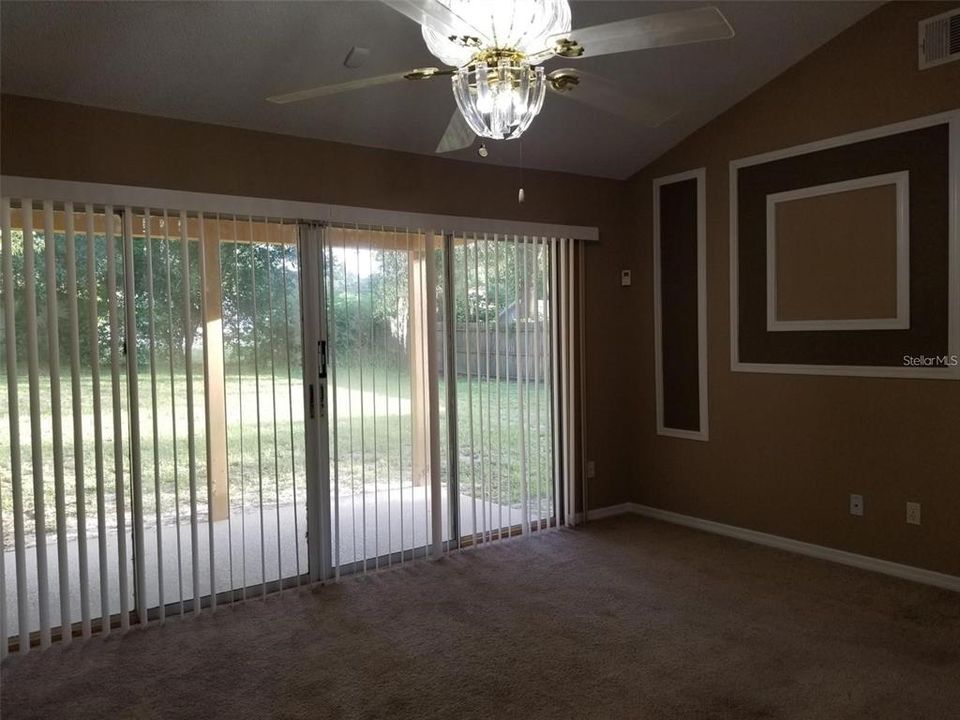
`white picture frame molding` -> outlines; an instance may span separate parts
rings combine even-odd
[[[729,163],[729,224],[730,320],[730,359],[732,372],[839,376],[960,380],[960,228],[957,223],[960,216],[960,108],[949,111],[734,160]],[[949,125],[949,146],[948,293],[948,346],[945,365],[919,366],[878,366],[760,363],[742,362],[739,357],[738,206],[738,171],[742,168],[942,124]]]
[[[709,441],[708,360],[706,251],[706,200],[705,195],[706,167],[658,178],[653,181],[653,277],[656,411],[656,430],[658,435],[677,438],[704,441]],[[692,179],[697,180],[697,219],[698,369],[699,431],[666,427],[664,420],[664,404],[662,338],[663,331],[662,312],[659,197],[661,187]]]
[[[910,255],[909,232],[909,170],[892,173],[871,176],[770,194],[766,197],[766,264],[767,330],[773,332],[810,331],[910,329]],[[896,189],[896,315],[891,318],[869,318],[851,319],[847,318],[804,320],[778,320],[776,211],[778,204],[791,201],[836,194],[856,190],[888,186],[893,185]]]

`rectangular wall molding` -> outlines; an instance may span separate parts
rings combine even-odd
[[[653,180],[653,265],[655,353],[656,413],[657,433],[664,436],[705,441],[709,438],[708,425],[705,189],[705,167]]]
[[[767,295],[767,331],[776,331],[910,329],[910,277],[909,268],[910,256],[909,233],[909,171],[901,171],[769,194],[766,199],[766,273]],[[891,289],[895,297],[895,312],[892,317],[800,319],[781,319],[777,312],[779,300],[778,289],[778,205],[815,198],[843,196],[845,202],[851,192],[892,186],[895,192],[893,212],[895,243],[895,274]],[[858,266],[863,267],[864,254],[857,258]],[[856,220],[862,220],[867,213],[862,213]],[[822,289],[815,286],[811,291],[818,292]]]
[[[820,545],[722,523],[636,503],[627,502],[589,511],[589,520],[595,520],[625,514],[633,514],[778,549],[887,575],[960,593],[960,577]]]
[[[730,161],[729,172],[731,370],[737,372],[960,380],[960,109]],[[839,273],[842,267],[858,290],[843,289],[843,283],[828,274],[810,277],[810,283],[827,282],[836,292],[834,309],[826,308],[828,295],[819,298],[803,292],[804,285],[794,279],[792,296],[785,290],[776,253],[781,253],[777,213],[796,202],[810,202],[843,192],[860,193],[860,216],[872,218],[863,208],[881,202],[896,216],[884,224],[887,250],[873,258],[884,279],[864,275],[869,264],[853,262],[851,254],[866,252],[872,234],[846,216],[847,227],[862,229],[837,266],[825,266]],[[818,236],[811,227],[823,219],[815,216],[807,223],[794,221],[793,251],[803,247],[802,238]],[[778,300],[793,297],[791,311],[778,316],[784,306]],[[808,272],[812,264],[800,258],[798,267]],[[887,193],[868,193],[887,186]]]

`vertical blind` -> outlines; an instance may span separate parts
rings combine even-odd
[[[582,423],[583,244],[564,238],[313,224],[286,219],[155,208],[2,199],[2,333],[7,422],[0,423],[0,647],[1,653],[142,624],[277,592],[313,580],[371,570],[576,521]],[[322,418],[323,443],[311,440]]]

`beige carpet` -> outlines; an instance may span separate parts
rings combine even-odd
[[[558,532],[466,552],[439,562],[423,563],[239,606],[193,618],[12,659],[2,667],[2,719],[209,718],[831,718],[951,718],[960,713],[960,598],[955,594],[652,521],[625,517],[594,523],[584,530]]]

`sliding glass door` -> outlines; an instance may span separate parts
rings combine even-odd
[[[556,524],[556,487],[553,458],[551,287],[551,244],[548,239],[511,236],[436,234],[357,227],[325,229],[326,315],[330,347],[329,422],[332,565],[342,571],[380,567],[426,553],[434,540],[434,507],[438,507],[441,542],[448,548],[499,538],[516,532],[535,531]],[[432,481],[432,465],[438,465],[438,480]],[[431,384],[437,407],[431,412]]]
[[[161,210],[3,200],[4,345],[2,381],[9,418],[0,431],[4,601],[5,632],[28,648],[32,637],[45,646],[63,624],[84,635],[179,613],[296,583],[307,572],[302,359],[297,225],[264,219]]]
[[[366,228],[327,227],[324,232],[326,247],[326,308],[331,357],[329,377],[331,407],[329,421],[331,520],[332,554],[338,571],[390,565],[425,553],[433,539],[434,486],[432,482],[432,425],[440,426],[442,418],[431,424],[430,397],[431,374],[443,358],[430,323],[430,304],[435,308],[440,289],[436,280],[443,267],[442,239],[415,232]],[[447,474],[442,467],[439,494],[446,496]],[[441,525],[446,523],[445,504],[441,501]]]
[[[574,433],[559,398],[565,318],[553,290],[567,267],[557,259],[560,241],[539,237],[347,226],[185,209],[100,205],[4,198],[2,209],[2,390],[9,418],[0,424],[0,634],[22,648],[185,614],[352,572],[362,572],[558,524],[562,480],[574,462],[559,440]]]
[[[307,569],[303,435],[303,395],[298,242],[298,225],[277,220],[128,209],[133,256],[136,357],[130,364],[132,387],[138,388],[139,412],[135,419],[141,440],[140,489],[133,487],[134,504],[139,503],[141,541],[135,544],[142,597],[137,608],[161,615],[265,592],[298,582]]]

